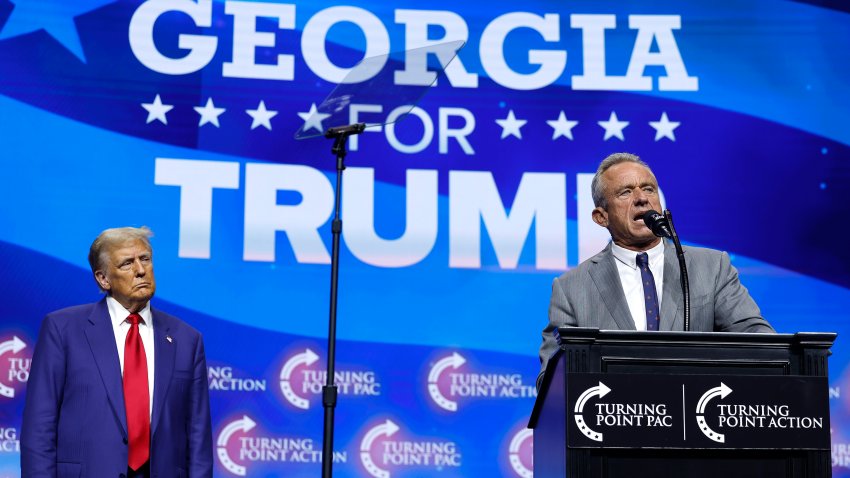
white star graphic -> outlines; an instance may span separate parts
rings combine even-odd
[[[173,109],[173,105],[163,104],[158,93],[152,103],[142,103],[141,105],[148,113],[146,124],[148,124],[155,120],[158,120],[167,125],[166,113]]]
[[[554,140],[561,136],[565,136],[570,140],[574,140],[572,133],[572,128],[578,124],[578,121],[571,121],[567,119],[564,112],[561,110],[557,120],[546,120],[547,124],[553,128],[553,133],[552,140]]]
[[[267,110],[263,100],[261,100],[257,109],[253,110],[246,110],[246,113],[250,115],[253,119],[251,129],[252,130],[261,125],[271,132],[272,129],[270,119],[277,115],[279,113],[274,110]]]
[[[616,137],[622,141],[624,141],[623,129],[629,125],[629,122],[625,121],[620,121],[617,117],[616,113],[612,111],[608,121],[599,121],[598,124],[605,129],[605,134],[603,140],[607,140],[612,137]]]
[[[298,116],[305,122],[302,128],[302,132],[306,132],[312,128],[317,129],[320,133],[324,133],[324,129],[321,122],[332,115],[331,114],[325,113],[319,113],[315,103],[312,103],[309,112],[297,112]]]
[[[649,125],[656,130],[655,141],[659,141],[660,139],[665,137],[675,142],[676,140],[674,133],[675,129],[680,126],[681,122],[673,122],[669,120],[665,112],[663,112],[660,121],[653,121],[649,122]]]
[[[204,107],[194,107],[194,109],[200,116],[199,127],[211,122],[215,127],[220,127],[218,117],[227,110],[224,108],[219,108],[215,107],[214,103],[211,97],[209,97]]]
[[[495,120],[502,128],[501,140],[511,135],[521,139],[522,139],[520,128],[527,123],[527,120],[520,120],[515,117],[513,110],[509,110],[507,119]]]

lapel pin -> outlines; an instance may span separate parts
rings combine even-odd
[[[166,339],[169,343],[172,343],[173,341],[172,337],[169,334],[168,336],[167,334]]]

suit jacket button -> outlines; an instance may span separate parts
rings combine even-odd
[[[122,440],[125,445],[129,444],[128,443],[128,442],[127,438],[123,438],[123,440]]]
[[[126,475],[124,473],[120,473],[122,474],[119,474],[119,478],[126,478]]]

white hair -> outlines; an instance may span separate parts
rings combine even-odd
[[[143,241],[149,250],[152,250],[149,238],[153,236],[153,232],[147,226],[143,226],[139,228],[131,227],[110,228],[103,231],[99,234],[92,244],[88,256],[88,260],[93,274],[102,269],[106,254],[113,249],[125,243],[133,241]]]

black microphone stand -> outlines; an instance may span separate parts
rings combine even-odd
[[[332,478],[333,453],[334,415],[337,398],[337,388],[334,383],[335,363],[336,328],[340,238],[342,227],[342,220],[340,220],[342,179],[345,167],[344,160],[347,153],[346,144],[348,137],[354,135],[362,133],[365,128],[364,122],[350,125],[330,128],[323,135],[329,139],[333,139],[334,143],[331,151],[337,157],[336,172],[337,170],[335,194],[334,217],[332,223],[332,245],[330,303],[327,357],[327,372],[326,383],[323,388],[322,401],[324,409],[323,447],[322,458],[322,478]]]
[[[671,236],[675,246],[680,270],[681,285],[683,294],[684,316],[684,331],[690,331],[690,308],[689,283],[684,254],[679,238],[674,226],[671,212],[666,208],[663,213],[669,225]]]

